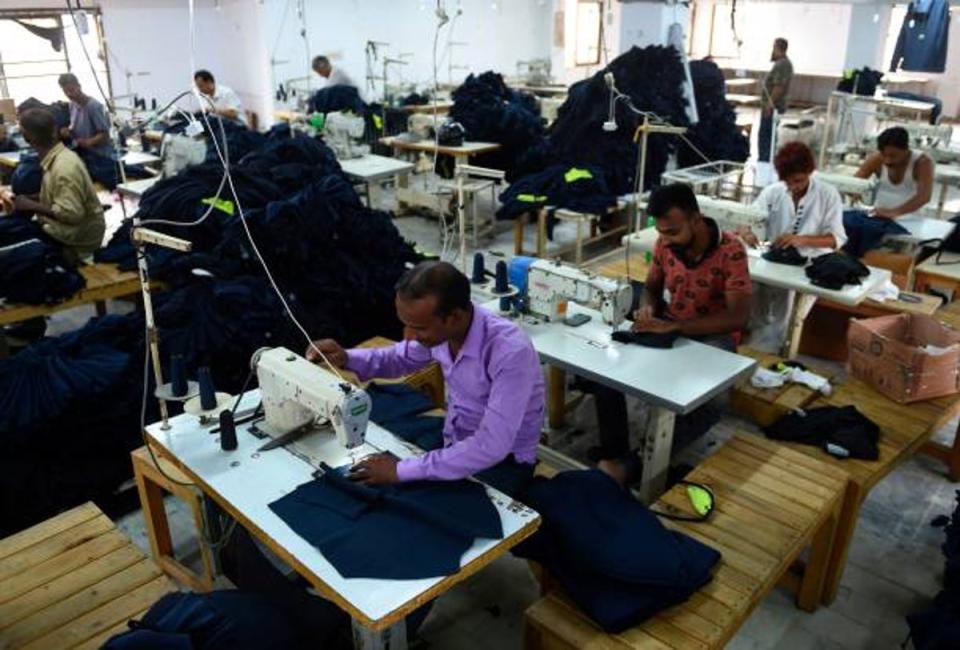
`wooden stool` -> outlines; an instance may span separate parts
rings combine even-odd
[[[163,595],[176,590],[176,586],[91,502],[78,507],[0,541],[0,648],[59,649],[73,648],[96,649],[112,636],[127,629],[127,621],[139,617]]]
[[[197,592],[210,591],[213,587],[216,571],[213,555],[203,538],[203,504],[201,492],[191,487],[180,485],[172,480],[188,483],[189,479],[172,463],[154,453],[163,472],[159,471],[146,446],[131,452],[134,473],[151,547],[153,558],[166,574]],[[173,553],[173,544],[164,503],[165,494],[171,494],[181,499],[192,511],[204,571],[200,575],[176,559]]]
[[[797,589],[797,607],[812,612],[820,601],[847,478],[845,472],[761,438],[737,434],[689,475],[687,479],[708,485],[716,494],[716,507],[708,522],[691,523],[662,520],[664,524],[719,550],[723,554],[711,581],[686,602],[669,609],[621,634],[610,636],[597,627],[562,594],[552,592],[532,605],[526,612],[526,648],[533,649],[595,648],[607,650],[649,648],[723,648],[767,593],[782,580]],[[678,484],[658,500],[658,508],[691,512],[684,486]],[[810,547],[810,556],[799,580],[789,574],[802,552]]]

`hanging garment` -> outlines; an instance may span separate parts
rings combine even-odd
[[[843,218],[844,228],[847,235],[847,241],[843,248],[844,252],[855,258],[861,258],[869,251],[879,247],[883,240],[890,235],[908,234],[908,231],[894,220],[872,217],[863,210],[850,209],[844,211]]]
[[[853,406],[838,407],[830,406],[806,410],[803,414],[791,413],[782,417],[773,424],[763,429],[764,433],[771,439],[811,445],[824,449],[827,453],[842,458],[849,457],[867,460],[877,460],[879,456],[878,444],[880,431],[879,426],[862,414]]]
[[[503,537],[501,520],[483,485],[474,481],[417,482],[373,487],[356,483],[325,466],[320,478],[300,486],[293,492],[269,505],[270,509],[302,537],[314,545],[344,578],[421,579],[450,575],[459,571],[462,557],[477,538],[498,539]]]
[[[614,332],[611,336],[612,340],[623,343],[639,345],[645,347],[664,349],[672,348],[680,335],[676,332],[666,333],[640,333],[629,331],[621,330]]]
[[[861,279],[867,277],[870,273],[869,269],[858,260],[843,253],[832,253],[814,258],[806,269],[806,274],[813,285],[833,290],[841,290],[846,284],[857,285],[861,284]]]
[[[916,0],[909,4],[898,38],[890,66],[891,71],[901,70],[923,72],[944,72],[946,68],[950,19],[950,3],[946,0]]]
[[[538,532],[514,550],[517,555],[543,563],[578,607],[607,632],[618,633],[688,598],[712,579],[711,570],[720,558],[720,553],[683,534],[666,528],[650,510],[617,485],[609,476],[597,470],[565,471],[552,479],[535,482],[525,493],[524,502],[541,514],[542,524]]]

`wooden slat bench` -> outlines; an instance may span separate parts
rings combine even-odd
[[[89,304],[94,304],[98,315],[106,314],[106,300],[136,295],[140,292],[140,284],[137,272],[120,272],[115,264],[98,263],[79,267],[79,271],[86,281],[86,287],[70,298],[62,302],[50,305],[35,305],[9,304],[0,306],[0,325],[7,325],[45,316],[68,309]],[[153,283],[152,288],[160,288],[159,283]]]
[[[98,648],[111,636],[126,629],[128,620],[139,617],[164,594],[176,590],[176,586],[93,504],[89,502],[0,541],[0,647],[41,649]]]
[[[721,648],[727,643],[767,593],[782,580],[797,585],[787,574],[807,547],[811,551],[798,587],[797,605],[811,612],[819,602],[847,478],[843,471],[761,438],[738,434],[689,474],[689,479],[709,485],[716,495],[716,509],[708,522],[690,523],[663,520],[665,525],[689,535],[719,550],[723,556],[714,573],[714,580],[684,602],[623,633],[607,635],[559,593],[549,593],[526,610],[526,648],[531,649],[595,648],[606,650],[625,650],[635,648]],[[690,512],[684,486],[675,486],[658,500],[656,507]]]

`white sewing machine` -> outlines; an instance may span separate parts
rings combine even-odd
[[[201,137],[187,135],[165,134],[161,143],[162,172],[165,178],[172,177],[187,167],[203,163],[206,158],[207,150],[206,141]]]
[[[763,209],[729,200],[709,197],[702,195],[697,195],[697,201],[702,214],[717,221],[722,229],[735,231],[739,226],[747,226],[762,240],[765,236],[766,222],[769,216]]]
[[[530,313],[547,320],[555,320],[565,317],[566,303],[570,301],[601,312],[604,322],[612,326],[619,325],[630,311],[632,300],[632,288],[629,284],[592,274],[570,265],[548,260],[528,261],[533,258],[515,258],[511,263],[511,277],[525,266],[527,274],[527,308]]]
[[[251,363],[257,374],[265,416],[265,423],[259,427],[275,439],[307,426],[318,420],[328,420],[333,429],[338,442],[348,450],[363,445],[372,405],[369,395],[363,390],[283,347],[259,349],[253,356]]]
[[[334,152],[338,159],[349,159],[363,157],[370,153],[370,146],[356,142],[364,137],[365,123],[362,117],[346,112],[332,112],[326,114],[324,124],[324,141]]]
[[[434,139],[435,135],[434,126],[440,127],[446,118],[438,118],[430,113],[414,113],[408,116],[408,132],[414,141]]]
[[[841,194],[853,197],[858,197],[864,202],[868,204],[872,204],[874,195],[878,182],[876,177],[865,179],[842,173],[826,172],[817,171],[815,175],[816,178],[835,187]]]

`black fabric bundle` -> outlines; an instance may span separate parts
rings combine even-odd
[[[356,87],[345,85],[335,85],[319,89],[308,101],[308,112],[328,113],[347,110],[363,116],[367,111],[367,105],[362,99]]]
[[[861,284],[861,279],[868,276],[870,272],[868,268],[858,260],[844,253],[829,253],[813,259],[805,271],[807,276],[814,285],[833,290],[841,290],[846,284],[857,285]]]
[[[937,527],[943,527],[946,538],[941,548],[945,557],[945,567],[943,575],[943,588],[926,609],[907,616],[913,648],[917,650],[947,650],[960,647],[960,491],[956,491],[957,504],[951,516],[939,516],[931,524]]]
[[[771,439],[787,441],[816,446],[835,456],[871,460],[877,460],[879,456],[878,444],[880,431],[879,426],[861,413],[853,406],[836,407],[830,406],[806,410],[804,413],[791,413],[784,416],[771,425],[762,430]]]
[[[859,70],[854,69],[850,70],[845,70],[843,76],[837,85],[837,90],[862,96],[867,96],[872,97],[876,92],[884,73],[880,71],[874,70],[868,67],[865,67]]]
[[[612,340],[623,343],[639,345],[645,347],[660,349],[671,349],[680,335],[676,332],[662,333],[651,333],[647,332],[641,333],[623,330],[619,331],[615,331],[611,336]]]
[[[601,166],[576,167],[567,165],[551,165],[540,172],[528,175],[512,183],[499,197],[501,205],[496,214],[497,220],[512,219],[526,211],[534,211],[545,205],[605,216],[609,208],[617,205],[617,195],[610,187],[606,170]],[[551,219],[548,234],[552,235],[553,220]]]
[[[431,102],[430,98],[426,95],[420,94],[415,92],[408,95],[402,99],[401,104],[404,106],[420,106],[428,104]]]
[[[11,190],[15,195],[23,195],[30,196],[39,194],[42,183],[43,172],[38,155],[34,151],[22,152],[17,166],[11,174],[10,180]]]
[[[843,213],[843,225],[848,239],[842,250],[854,257],[859,258],[880,245],[885,237],[893,235],[905,234],[909,232],[894,220],[871,216],[863,210],[855,209],[846,209]]]
[[[7,216],[0,220],[0,299],[16,303],[37,305],[61,302],[83,288],[86,283],[82,275],[64,258],[60,244],[50,239],[37,224],[22,216]]]
[[[775,263],[794,266],[803,266],[808,262],[807,258],[801,255],[795,246],[789,246],[787,247],[771,248],[761,256],[766,260]]]
[[[686,135],[687,139],[711,160],[724,160],[738,162],[746,161],[750,152],[749,139],[737,128],[736,115],[733,106],[726,98],[725,80],[719,67],[712,61],[700,60],[689,63],[696,101],[699,122],[692,126]],[[677,164],[681,168],[702,164],[706,162],[693,148],[685,143],[677,145]]]
[[[464,126],[466,140],[493,142],[501,144],[500,150],[477,157],[477,164],[505,170],[509,179],[513,178],[515,162],[527,149],[538,144],[544,135],[544,129],[536,99],[531,95],[508,88],[501,75],[488,71],[478,75],[470,75],[452,94],[454,104],[450,111],[451,118]]]
[[[536,534],[515,549],[516,554],[542,563],[577,605],[608,633],[619,633],[666,609],[687,599],[712,579],[711,570],[721,557],[719,552],[686,535],[666,528],[649,509],[621,488],[607,475],[597,470],[566,471],[549,480],[543,480],[530,486],[522,500],[542,516],[542,525]]]

